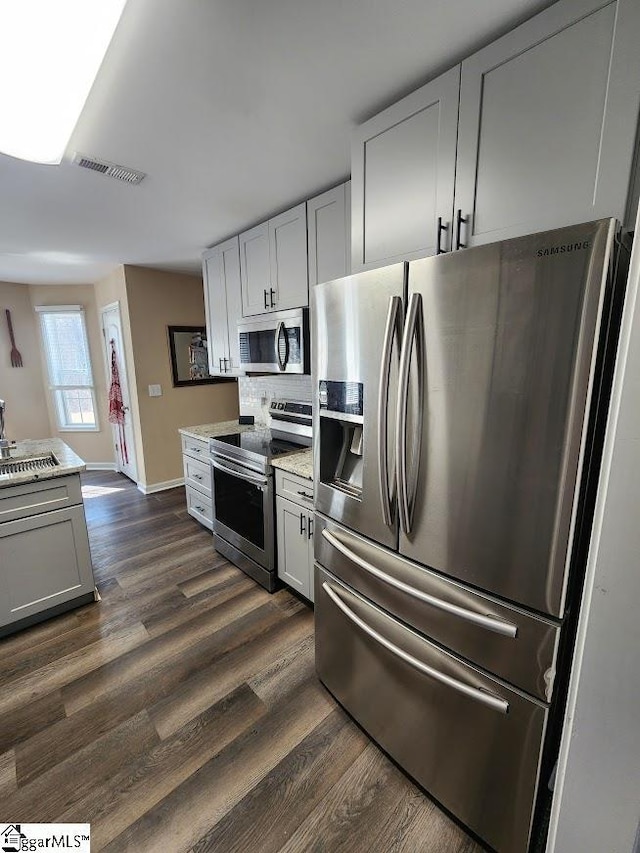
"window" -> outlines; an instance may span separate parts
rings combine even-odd
[[[39,314],[49,379],[49,387],[52,393],[59,429],[64,430],[98,430],[92,372],[83,307],[79,306],[40,306],[35,308]]]

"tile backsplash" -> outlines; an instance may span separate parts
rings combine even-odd
[[[286,399],[312,402],[312,390],[311,377],[307,375],[296,375],[290,374],[282,376],[276,375],[239,377],[238,382],[240,415],[253,415],[257,423],[267,423],[268,417],[268,408],[272,399]]]

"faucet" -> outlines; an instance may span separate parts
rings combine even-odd
[[[5,401],[0,398],[0,459],[6,459],[10,458],[10,453],[9,442],[5,436],[5,422],[4,418],[5,408]]]

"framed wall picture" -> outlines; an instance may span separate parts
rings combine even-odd
[[[172,375],[174,387],[208,384],[229,380],[225,378],[211,376],[208,367],[208,352],[205,326],[168,326],[168,335]]]

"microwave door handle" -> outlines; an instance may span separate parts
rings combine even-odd
[[[422,299],[420,294],[414,292],[410,298],[403,336],[400,361],[396,424],[396,465],[399,514],[402,530],[407,534],[411,532],[413,511],[416,497],[420,446],[422,433],[424,384],[424,327],[422,319]],[[418,342],[419,398],[418,402],[419,414],[419,428],[414,434],[412,488],[409,489],[407,473],[407,414],[412,350],[415,338]]]
[[[276,359],[280,370],[284,371],[287,365],[289,353],[288,339],[286,333],[286,329],[284,321],[280,321],[277,326],[275,336],[275,343]],[[280,349],[280,338],[284,331],[284,357],[281,356]]]
[[[390,297],[381,358],[378,398],[378,453],[379,489],[384,523],[388,526],[392,526],[393,522],[392,507],[393,495],[390,490],[389,483],[387,411],[389,399],[389,386],[394,342],[400,335],[401,298],[397,296]],[[393,475],[395,483],[395,470]]]

